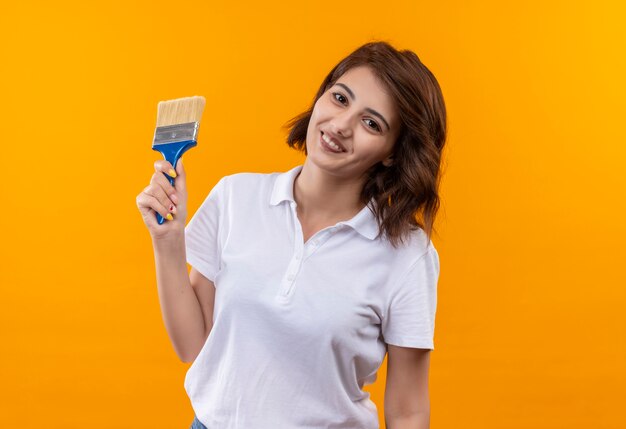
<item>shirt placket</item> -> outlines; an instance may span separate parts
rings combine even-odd
[[[279,299],[283,301],[289,301],[294,291],[302,265],[316,251],[321,247],[340,226],[328,227],[319,231],[310,238],[305,245],[303,242],[303,232],[296,213],[296,206],[294,201],[290,202],[292,214],[292,218],[294,222],[294,252],[286,270],[282,278]]]

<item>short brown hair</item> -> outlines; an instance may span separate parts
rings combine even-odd
[[[290,129],[286,144],[307,154],[306,145],[307,130],[314,106],[318,99],[349,69],[360,66],[368,66],[386,87],[397,105],[401,127],[400,133],[394,145],[393,164],[387,167],[379,163],[371,167],[360,197],[363,204],[369,205],[379,224],[379,236],[384,232],[394,247],[403,242],[406,235],[412,230],[423,228],[429,240],[433,232],[435,216],[440,204],[438,189],[441,175],[440,171],[441,157],[447,134],[445,105],[441,89],[435,77],[414,52],[407,50],[397,50],[385,41],[368,42],[358,48],[338,63],[329,73],[321,84],[310,108],[287,122],[284,127]],[[376,204],[369,204],[373,199]]]

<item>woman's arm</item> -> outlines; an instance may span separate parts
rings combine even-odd
[[[384,405],[385,423],[387,429],[428,429],[430,425],[430,403],[428,389],[428,375],[430,359],[430,350],[388,345],[388,361]]]
[[[155,258],[158,293],[162,314],[166,329],[176,352],[180,359],[185,362],[192,362],[200,351],[206,340],[212,327],[214,292],[213,283],[192,268],[191,273],[187,273],[185,237],[185,226],[187,207],[186,175],[181,157],[177,165],[175,175],[172,166],[167,160],[158,160],[154,162],[155,171],[148,186],[136,198],[138,208],[151,235]],[[156,221],[155,212],[160,213],[167,221],[160,225]],[[165,177],[164,173],[177,178],[173,187]]]
[[[207,338],[212,323],[212,307],[209,312],[201,305],[197,294],[198,288],[192,285],[187,269],[185,257],[185,241],[184,236],[182,232],[165,240],[153,240],[156,268],[158,294],[163,318],[168,335],[179,358],[184,362],[192,362],[198,354]],[[207,325],[203,312],[210,318]],[[204,276],[195,276],[197,282]],[[203,290],[211,292],[211,288],[204,287]],[[208,279],[203,280],[210,283]]]

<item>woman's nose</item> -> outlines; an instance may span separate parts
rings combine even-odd
[[[352,128],[352,123],[353,119],[349,111],[344,111],[344,112],[336,114],[330,122],[332,132],[343,137],[349,137],[351,134]]]

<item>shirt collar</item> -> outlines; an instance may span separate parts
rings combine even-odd
[[[275,206],[284,201],[296,202],[293,195],[293,190],[295,179],[302,169],[303,165],[299,165],[286,172],[280,173],[276,178],[270,198],[270,205]],[[377,237],[379,230],[378,224],[374,215],[370,209],[369,205],[367,205],[350,220],[338,222],[337,225],[345,225],[349,226],[368,239],[373,240]]]

